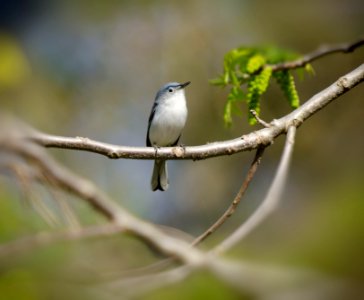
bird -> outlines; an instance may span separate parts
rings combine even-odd
[[[157,93],[151,111],[149,118],[146,140],[146,145],[149,147],[154,147],[157,152],[158,147],[163,147],[176,146],[181,136],[183,128],[185,127],[188,113],[184,88],[189,85],[190,81],[184,83],[170,82],[161,87]],[[152,191],[160,190],[161,191],[166,191],[169,185],[166,161],[162,159],[155,159],[151,181],[151,187]]]

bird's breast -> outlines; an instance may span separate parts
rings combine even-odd
[[[185,125],[187,117],[187,111],[186,102],[183,94],[178,97],[178,95],[159,104],[159,106],[156,110],[150,127],[149,134],[149,139],[153,145],[162,146],[169,146],[176,142],[180,135]]]

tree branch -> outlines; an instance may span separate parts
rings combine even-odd
[[[5,149],[11,151],[32,162],[59,187],[87,201],[93,208],[104,216],[112,221],[117,221],[122,215],[124,218],[124,212],[116,205],[103,193],[99,190],[90,182],[74,174],[59,164],[38,146],[33,144],[26,144],[19,140],[17,141],[14,140],[6,145],[0,143],[4,150]]]
[[[235,211],[246,191],[250,183],[254,176],[261,161],[262,156],[264,152],[264,148],[258,148],[257,152],[245,178],[239,190],[232,203],[220,218],[209,228],[192,242],[192,245],[195,246],[199,244],[220,227],[224,224],[227,220]]]
[[[271,65],[272,71],[277,71],[302,67],[322,57],[335,53],[350,53],[359,47],[364,45],[364,38],[363,38],[351,43],[344,43],[333,46],[325,45],[295,61],[287,62]]]
[[[258,148],[253,161],[249,169],[245,179],[242,184],[237,194],[231,204],[224,213],[215,223],[199,236],[191,242],[191,246],[196,246],[207,238],[226,222],[235,211],[246,191],[250,183],[254,176],[261,161],[265,148],[261,147],[262,148]],[[134,270],[133,273],[144,274],[135,277],[145,278],[145,274],[153,272],[155,273],[171,265],[176,260],[172,258],[168,258],[152,264],[148,266]]]
[[[263,285],[265,286],[264,293],[271,295],[276,283],[274,279],[280,276],[271,277],[272,271],[259,267],[251,267],[246,264],[237,264],[237,262],[227,262],[212,253],[208,254],[192,247],[188,243],[167,235],[154,226],[133,216],[117,205],[113,206],[109,204],[111,200],[94,186],[90,183],[85,185],[89,188],[85,189],[84,180],[76,175],[60,167],[56,162],[52,160],[44,150],[36,145],[29,143],[24,143],[23,132],[19,132],[15,135],[9,134],[9,130],[4,130],[0,135],[0,150],[16,154],[39,167],[41,171],[51,178],[52,182],[85,200],[101,213],[113,221],[110,226],[86,228],[74,231],[48,234],[39,234],[36,239],[25,238],[0,247],[0,254],[7,254],[20,249],[25,250],[33,243],[41,246],[57,240],[69,240],[100,235],[106,235],[121,232],[131,233],[145,243],[150,244],[171,257],[176,257],[187,265],[183,268],[163,274],[174,274],[170,281],[164,280],[165,276],[161,274],[148,288],[153,288],[181,280],[194,270],[205,267],[228,283],[254,293],[260,293]],[[150,277],[144,277],[144,281],[135,280],[136,284],[144,284]],[[291,278],[293,273],[291,270],[284,273]],[[296,129],[293,125],[289,130],[289,134]],[[108,209],[116,209],[113,213]],[[93,202],[100,202],[95,206]]]
[[[251,216],[232,234],[211,251],[215,254],[220,254],[227,251],[255,229],[259,225],[273,212],[277,209],[280,203],[281,197],[288,172],[288,170],[293,149],[296,131],[296,126],[289,126],[284,149],[276,174],[266,196],[261,204]]]
[[[54,160],[40,147],[31,143],[27,143],[21,138],[24,132],[19,132],[20,128],[19,125],[15,131],[7,130],[0,132],[0,150],[10,152],[28,160],[34,164],[47,176],[62,189],[75,195],[88,203],[98,212],[107,218],[116,226],[133,235],[141,240],[146,244],[160,251],[168,256],[172,256],[185,263],[193,265],[198,265],[206,261],[203,253],[191,247],[189,243],[170,236],[166,234],[152,224],[146,222],[134,216],[113,201],[93,184],[63,167]]]
[[[159,148],[156,154],[155,149],[151,147],[141,147],[121,146],[104,143],[85,138],[77,137],[76,138],[56,136],[50,135],[35,131],[27,137],[38,144],[47,147],[80,150],[97,153],[115,159],[119,158],[134,159],[154,159],[158,158],[169,159],[190,159],[197,160],[226,155],[231,155],[238,152],[247,151],[271,144],[275,138],[282,134],[286,133],[288,127],[292,125],[298,127],[307,119],[334,100],[354,87],[364,80],[364,64],[339,79],[331,85],[317,94],[307,101],[301,106],[287,115],[271,123],[269,128],[265,128],[242,136],[235,139],[198,146],[182,147],[165,147]]]

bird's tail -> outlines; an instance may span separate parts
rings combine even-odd
[[[159,190],[164,191],[168,189],[168,185],[169,185],[168,181],[168,177],[166,161],[164,160],[155,160],[152,177],[151,182],[151,189],[154,191]]]

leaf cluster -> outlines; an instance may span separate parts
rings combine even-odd
[[[210,81],[211,84],[224,87],[228,86],[230,89],[224,109],[224,121],[227,126],[232,125],[232,116],[241,114],[240,104],[245,101],[249,107],[248,120],[251,125],[255,124],[256,120],[249,110],[254,110],[259,116],[260,108],[260,103],[262,96],[267,90],[272,78],[274,78],[283,92],[289,103],[292,108],[297,108],[299,105],[299,97],[295,85],[295,81],[291,70],[273,71],[272,65],[296,59],[300,56],[290,51],[270,46],[268,47],[241,47],[230,50],[224,57],[224,64],[223,73],[217,78]],[[308,65],[302,69],[312,73],[312,67]]]

